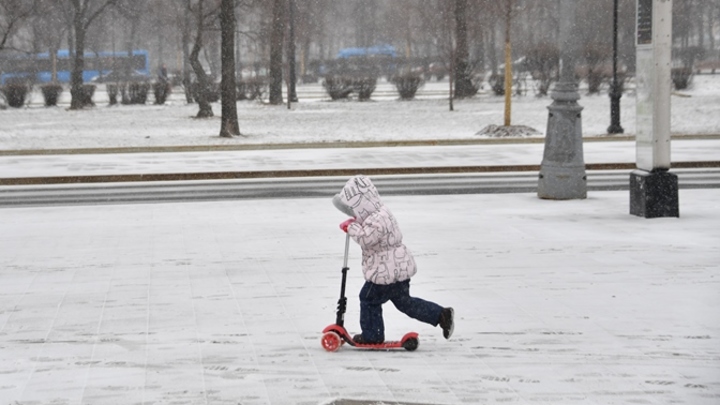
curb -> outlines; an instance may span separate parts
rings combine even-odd
[[[539,171],[541,165],[509,165],[507,166],[458,166],[381,168],[286,170],[220,172],[172,173],[132,174],[73,176],[39,177],[0,178],[0,186],[11,186],[57,184],[77,184],[100,183],[177,181],[218,180],[307,177],[347,177],[362,173],[370,176],[391,175],[436,174],[480,173],[516,172]],[[586,164],[586,170],[632,170],[636,169],[636,163],[598,163],[594,164]],[[720,168],[720,161],[701,161],[697,162],[673,162],[672,169],[681,169]]]
[[[93,154],[153,153],[203,152],[262,150],[301,149],[356,148],[391,147],[432,146],[485,145],[521,144],[528,143],[544,143],[545,137],[535,137],[531,138],[494,138],[472,139],[447,139],[392,141],[327,142],[299,143],[244,144],[232,145],[196,145],[174,146],[122,147],[98,148],[39,149],[0,150],[0,156],[54,155]],[[635,141],[635,135],[604,135],[598,136],[583,137],[583,142],[602,142]],[[678,134],[672,136],[672,140],[713,140],[720,139],[720,134]]]

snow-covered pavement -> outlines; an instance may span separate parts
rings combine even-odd
[[[345,237],[336,227],[343,218],[326,199],[257,200],[221,202],[0,209],[0,404],[318,404],[349,399],[369,403],[473,404],[478,403],[626,404],[631,403],[713,405],[720,401],[720,209],[718,190],[680,190],[680,218],[644,219],[628,215],[628,192],[593,192],[586,200],[546,201],[529,194],[385,197],[402,226],[406,242],[416,255],[420,271],[412,282],[412,294],[456,308],[457,323],[454,338],[445,342],[439,329],[406,318],[388,304],[385,315],[389,338],[413,330],[420,333],[420,348],[414,352],[367,352],[344,347],[337,353],[324,352],[319,341],[322,329],[334,321]],[[358,330],[359,247],[351,247],[347,327]]]
[[[510,143],[482,142],[463,145],[433,146],[322,148],[305,148],[188,152],[34,155],[0,155],[0,178],[51,177],[130,174],[188,173],[239,171],[274,171],[320,169],[342,169],[475,166],[538,165],[542,162],[544,143]],[[585,164],[608,163],[635,163],[636,144],[632,141],[608,141],[585,141],[583,146]],[[672,162],[720,161],[720,139],[716,136],[706,136],[695,139],[677,139],[672,141]]]

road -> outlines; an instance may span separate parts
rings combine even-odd
[[[0,190],[0,207],[138,203],[248,199],[330,197],[338,191],[347,179],[347,175],[322,177],[297,177],[217,180],[175,181],[34,185],[3,186]],[[397,174],[373,176],[374,181],[383,195],[481,194],[496,193],[523,193],[536,191],[538,173],[534,171],[517,172],[444,174],[440,173],[403,175]],[[587,191],[628,190],[630,170],[588,170],[587,175]],[[674,169],[673,173],[678,175],[680,189],[708,188],[720,188],[720,168]]]

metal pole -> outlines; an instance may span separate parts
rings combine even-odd
[[[618,83],[617,76],[618,50],[618,0],[614,0],[613,7],[613,77],[609,95],[611,100],[611,123],[607,130],[608,134],[617,134],[625,132],[620,123],[620,99],[622,96],[622,86]]]

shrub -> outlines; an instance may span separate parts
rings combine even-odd
[[[247,94],[248,88],[248,84],[244,81],[240,81],[236,83],[236,100],[240,101],[247,100],[248,98]]]
[[[369,100],[376,87],[377,79],[376,75],[365,75],[349,73],[342,75],[328,75],[323,82],[323,86],[332,100],[347,99],[354,91],[358,96],[358,100],[362,101]]]
[[[220,91],[218,83],[209,83],[205,91],[206,102],[215,102],[219,101],[220,97]],[[200,86],[198,82],[193,82],[191,85],[191,94],[194,101],[197,102],[200,89]]]
[[[153,84],[153,88],[155,100],[155,104],[160,105],[165,103],[168,97],[172,90],[170,83],[166,81],[159,81]]]
[[[10,107],[19,108],[23,106],[25,102],[25,99],[29,89],[27,85],[23,84],[10,84],[1,89],[6,98],[7,102]]]
[[[550,87],[557,77],[559,69],[559,60],[560,58],[558,45],[547,43],[541,43],[530,49],[529,49],[522,64],[521,69],[530,73],[531,77],[536,81],[535,86],[536,95],[539,97],[547,96],[549,92]]]
[[[488,80],[492,90],[495,95],[500,96],[505,94],[505,83],[504,74],[492,74]]]
[[[245,80],[240,81],[237,85],[237,100],[249,100],[262,99],[265,94],[267,94],[268,89],[268,85],[267,81],[263,78],[256,77]]]
[[[97,86],[84,83],[81,88],[80,101],[83,106],[93,106],[95,105],[92,99]]]
[[[606,64],[607,60],[612,54],[612,49],[606,45],[602,44],[593,43],[587,45],[583,51],[583,55],[587,70],[585,79],[586,78],[588,85],[588,92],[591,94],[595,94],[599,92],[601,84],[608,75]]]
[[[369,100],[372,94],[376,88],[377,81],[377,77],[359,77],[352,80],[353,91],[357,92],[359,101],[364,101]]]
[[[472,97],[477,94],[481,86],[483,73],[477,70],[475,64],[471,64],[467,64],[463,70],[461,71],[456,70],[456,74],[453,78],[455,86],[454,97],[458,99]]]
[[[596,70],[592,70],[588,72],[587,80],[588,84],[588,93],[593,94],[599,93],[602,84],[604,80],[604,76],[603,73]]]
[[[58,101],[59,97],[63,90],[62,86],[58,84],[47,84],[42,86],[41,85],[41,89],[44,99],[45,106],[56,106]]]
[[[112,105],[116,105],[117,103],[117,97],[119,93],[118,85],[116,84],[107,84],[106,89],[108,94],[109,100],[109,104]]]
[[[149,89],[149,84],[142,82],[129,82],[124,89],[128,93],[123,95],[123,104],[145,104],[147,100]]]
[[[419,75],[409,74],[399,75],[393,77],[391,81],[395,84],[397,90],[400,95],[401,99],[406,100],[410,100],[414,98],[417,91],[424,83],[423,77]]]
[[[328,75],[323,82],[323,86],[328,94],[332,100],[346,99],[353,92],[353,88],[352,81],[347,78],[342,76]]]
[[[306,74],[301,77],[302,82],[307,84],[312,83],[317,83],[318,81],[318,76],[314,74]]]
[[[671,68],[671,75],[674,86],[676,90],[683,90],[688,88],[692,80],[692,68],[688,67],[683,67],[679,68]]]
[[[535,92],[537,97],[543,97],[548,95],[551,86],[554,80],[550,77],[546,76],[541,76],[536,79],[535,88]]]

